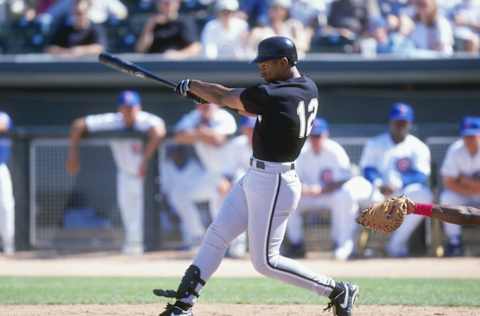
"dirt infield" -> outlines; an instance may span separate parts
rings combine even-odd
[[[28,253],[20,253],[12,258],[0,257],[0,275],[15,276],[141,276],[180,277],[191,262],[192,253],[170,252],[161,252],[149,253],[141,257],[128,257],[112,253],[100,253],[77,255],[57,255],[53,254],[46,256],[30,252]],[[454,258],[440,258],[379,259],[359,260],[341,262],[318,256],[311,256],[307,259],[301,260],[302,264],[314,271],[334,277],[350,277],[435,278],[447,278],[480,279],[480,260],[474,257]],[[214,276],[227,277],[254,277],[259,275],[253,268],[250,261],[246,258],[242,260],[225,259]]]
[[[157,315],[163,306],[155,304],[149,305],[68,305],[58,306],[52,305],[0,306],[1,315],[10,316],[35,316],[40,315],[59,316],[63,316],[67,315],[72,316],[82,315],[93,316],[106,316],[113,315],[117,316],[152,315]],[[211,304],[205,305],[199,304],[195,309],[195,316],[267,316],[326,315],[331,315],[331,312],[322,312],[322,306],[308,305],[235,305]],[[437,307],[388,306],[359,306],[355,311],[355,316],[409,316],[413,315],[418,316],[474,316],[480,314],[480,309],[465,308]]]

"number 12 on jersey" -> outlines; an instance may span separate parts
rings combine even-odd
[[[299,134],[299,138],[306,138],[310,134],[313,124],[314,119],[316,118],[318,107],[318,98],[314,98],[309,102],[307,110],[304,101],[300,101],[297,108],[297,114],[299,117],[300,125]]]

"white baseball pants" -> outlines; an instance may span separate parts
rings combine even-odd
[[[117,174],[117,198],[125,231],[125,235],[124,250],[128,251],[128,249],[136,249],[143,253],[143,247],[144,227],[143,223],[144,213],[144,198],[143,177],[127,173],[120,170]]]
[[[208,229],[199,251],[193,263],[200,268],[202,280],[207,281],[218,267],[230,242],[247,229],[249,242],[251,260],[254,267],[259,273],[314,292],[320,295],[328,296],[336,284],[331,278],[317,275],[307,269],[294,260],[280,256],[279,249],[285,235],[288,215],[298,206],[301,192],[301,184],[295,171],[291,169],[291,163],[280,164],[260,161],[264,168],[259,167],[254,159],[253,165],[242,179],[236,183],[231,191],[227,196],[218,215]]]
[[[3,244],[4,250],[13,251],[14,249],[15,220],[14,207],[14,199],[11,178],[7,165],[4,163],[0,165],[0,232]]]

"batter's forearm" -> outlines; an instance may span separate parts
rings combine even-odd
[[[188,96],[202,103],[212,103],[232,109],[236,111],[241,111],[246,112],[245,107],[241,100],[241,96],[244,90],[240,88],[229,88],[219,84],[200,81],[198,80],[184,79],[178,83],[175,90],[177,94],[185,97]]]
[[[234,89],[229,88],[219,84],[200,81],[198,80],[192,80],[190,84],[190,92],[203,99],[209,102],[217,104],[223,106],[227,106],[222,103],[224,98]]]

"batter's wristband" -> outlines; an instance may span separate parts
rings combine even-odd
[[[433,204],[426,204],[416,203],[415,206],[414,214],[422,215],[424,216],[431,217],[432,215]]]

